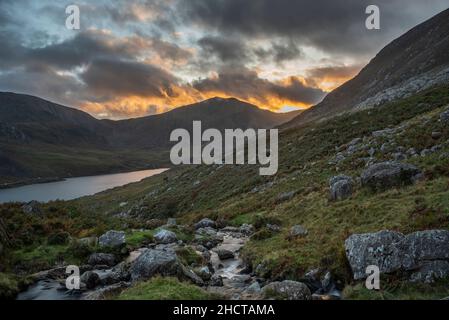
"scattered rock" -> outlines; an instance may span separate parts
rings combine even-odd
[[[154,235],[154,240],[159,244],[167,244],[174,243],[178,241],[176,234],[174,232],[163,229],[162,229]]]
[[[216,228],[216,224],[213,220],[206,218],[204,218],[195,224],[195,229],[210,227],[212,228]]]
[[[311,293],[308,287],[303,283],[289,280],[285,280],[281,282],[273,282],[265,286],[263,290],[264,295],[268,298],[273,297],[277,299],[290,300],[311,300]]]
[[[351,177],[343,175],[338,175],[340,176],[335,176],[331,178],[329,182],[330,190],[330,195],[332,200],[343,200],[348,198],[352,195],[353,189],[353,182]]]
[[[250,224],[242,224],[239,229],[240,232],[245,235],[248,236],[252,235],[254,232],[254,226]]]
[[[234,254],[232,251],[224,249],[217,249],[216,252],[220,260],[222,260],[233,259],[235,255]]]
[[[281,229],[282,228],[278,225],[274,224],[266,224],[266,227],[269,231],[274,232],[279,232]]]
[[[86,271],[81,275],[80,280],[83,284],[84,283],[87,289],[91,289],[95,288],[99,283],[100,285],[100,279],[99,275],[95,272],[91,271]]]
[[[103,247],[119,247],[125,244],[126,242],[125,232],[121,231],[117,231],[111,230],[99,237],[99,245]]]
[[[302,226],[300,225],[296,225],[291,228],[289,233],[290,237],[296,238],[297,237],[303,237],[307,235],[309,231]]]
[[[223,286],[223,280],[221,276],[219,275],[213,275],[210,280],[209,283],[210,286],[221,287]]]
[[[31,201],[26,204],[22,206],[22,211],[26,214],[41,214],[40,203],[36,201]]]
[[[421,173],[419,169],[412,165],[393,161],[391,162],[385,162],[372,165],[362,172],[361,179],[362,185],[369,187],[374,190],[384,190],[390,188],[414,183]]]
[[[93,266],[102,265],[106,265],[111,267],[115,265],[116,263],[116,259],[115,255],[106,253],[94,253],[89,256],[88,260],[88,264]]]
[[[290,200],[295,196],[296,192],[294,191],[289,191],[291,192],[287,192],[281,193],[278,195],[276,200],[278,203],[283,202]]]

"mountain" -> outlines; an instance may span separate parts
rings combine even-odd
[[[321,120],[341,113],[380,105],[387,102],[410,96],[415,93],[439,84],[449,82],[449,9],[448,9],[414,28],[389,44],[355,77],[327,95],[322,102],[299,115],[283,127],[294,127],[312,121]]]
[[[203,128],[231,129],[240,128],[271,128],[292,119],[298,112],[279,114],[260,109],[253,105],[234,99],[213,98],[196,104],[178,108],[166,113],[134,119],[116,121],[108,120],[99,120],[82,111],[53,103],[33,96],[11,93],[0,93],[0,182],[6,183],[38,178],[78,176],[139,169],[169,165],[168,152],[170,146],[169,137],[172,130],[179,128],[184,128],[190,131],[194,120],[202,121]]]

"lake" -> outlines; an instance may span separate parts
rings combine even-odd
[[[70,200],[85,196],[93,195],[100,192],[113,188],[136,182],[148,177],[159,174],[168,169],[153,169],[151,170],[146,170],[115,174],[111,174],[85,177],[69,178],[63,181],[29,185],[6,189],[0,189],[0,203],[11,202],[28,202],[34,200],[41,202],[46,202],[54,200]]]

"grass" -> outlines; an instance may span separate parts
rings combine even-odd
[[[14,299],[15,297],[19,292],[19,284],[16,278],[18,278],[16,276],[8,274],[2,273],[0,273],[0,299],[4,300],[5,299]]]
[[[119,300],[206,300],[214,298],[209,293],[198,287],[189,283],[181,282],[175,278],[168,277],[166,278],[157,277],[145,282],[141,282],[122,292],[117,298]]]
[[[140,230],[138,231],[131,231],[126,234],[126,241],[129,246],[137,248],[147,243],[151,243],[153,241],[153,237],[156,231],[152,230]]]

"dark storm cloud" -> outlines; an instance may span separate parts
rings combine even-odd
[[[245,61],[249,58],[247,50],[245,45],[240,41],[236,38],[234,39],[217,36],[207,36],[202,38],[197,42],[202,49],[204,57],[208,57],[215,56],[224,62]]]
[[[163,70],[155,66],[132,61],[128,61],[106,60],[100,59],[92,62],[85,73],[81,76],[84,82],[88,86],[90,92],[98,96],[104,96],[110,98],[114,96],[121,96],[134,95],[146,97],[158,97],[173,96],[172,87],[178,81],[174,76]]]
[[[426,11],[431,15],[439,11],[437,7],[443,8],[448,6],[445,0],[435,0],[432,7],[423,1],[411,0],[405,5],[404,1],[378,0],[374,3],[380,6],[383,32],[376,32],[368,31],[365,27],[365,8],[374,2],[370,0],[313,0],[258,0],[252,1],[230,0],[192,0],[180,2],[185,21],[194,23],[207,30],[214,30],[228,35],[267,38],[274,36],[286,37],[296,39],[305,44],[311,45],[326,51],[340,53],[372,53],[372,50],[381,49],[377,46],[391,39],[391,35],[399,27],[403,30],[422,21]]]
[[[279,83],[273,82],[260,78],[256,72],[241,67],[239,68],[231,68],[223,70],[214,78],[209,78],[197,81],[193,83],[193,87],[201,92],[220,92],[224,93],[245,99],[255,98],[260,101],[263,101],[274,96],[279,99],[282,99],[309,104],[317,103],[323,98],[326,93],[317,88],[309,87],[303,84],[299,79],[292,77],[285,83]]]
[[[289,61],[297,59],[302,56],[302,52],[297,45],[293,41],[289,40],[289,41],[273,43],[270,49],[258,48],[254,49],[254,53],[259,59],[266,60],[270,60],[276,62],[277,64],[281,64],[285,61]]]

